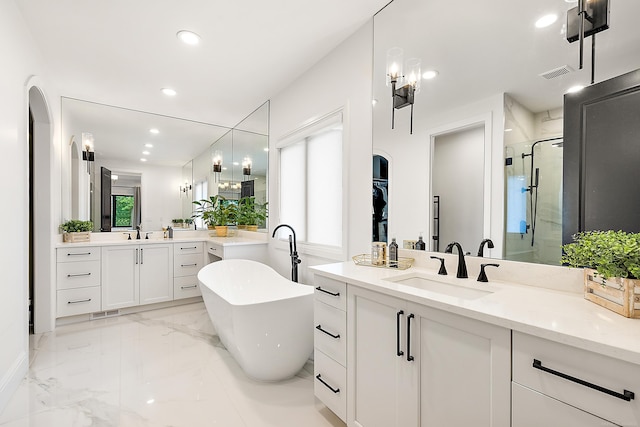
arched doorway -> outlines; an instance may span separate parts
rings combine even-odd
[[[29,110],[29,154],[27,167],[29,171],[29,283],[29,314],[30,333],[38,333],[53,329],[53,304],[55,300],[53,292],[52,279],[52,251],[53,245],[51,185],[52,133],[51,116],[44,95],[36,85],[28,84]]]

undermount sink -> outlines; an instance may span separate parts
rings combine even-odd
[[[417,273],[412,273],[385,279],[392,282],[449,296],[470,300],[477,299],[493,293],[492,290],[474,288],[460,284],[455,284],[442,281],[432,275]],[[456,280],[466,280],[464,279],[453,279]]]

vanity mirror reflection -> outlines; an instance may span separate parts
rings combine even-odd
[[[465,2],[464,7],[445,1],[394,0],[374,17],[373,132],[373,154],[383,154],[388,161],[388,238],[396,237],[401,246],[404,240],[416,240],[422,231],[429,249],[442,251],[452,239],[461,242],[465,251],[475,255],[482,238],[492,238],[496,248],[486,251],[484,256],[559,265],[562,232],[563,96],[571,87],[589,85],[591,80],[591,37],[585,39],[584,69],[578,69],[579,45],[565,40],[567,9],[576,7],[577,2],[545,0],[524,4],[507,0],[490,0],[486,2]],[[595,58],[595,83],[640,68],[640,33],[634,21],[640,10],[639,2],[610,2],[610,28],[598,34]],[[398,47],[403,50],[404,75],[409,76],[407,65],[411,58],[420,58],[420,85],[410,108],[394,108],[389,73],[389,52]],[[547,26],[536,26],[537,19],[547,15],[556,15],[556,20]],[[476,132],[467,148],[457,148],[470,130]]]
[[[139,222],[143,230],[158,230],[170,224],[173,218],[191,218],[194,198],[203,198],[217,193],[218,184],[255,180],[258,194],[266,200],[266,184],[257,184],[261,180],[266,183],[267,176],[265,147],[268,136],[268,102],[261,106],[235,129],[63,97],[62,102],[62,140],[69,143],[62,155],[62,217],[94,221],[95,231],[99,231],[101,222],[101,169],[112,171],[111,180],[113,185],[115,175],[139,176]],[[83,133],[92,135],[94,143],[93,161],[83,160]],[[212,157],[214,150],[221,150],[227,162],[220,174],[213,174]],[[243,157],[251,158],[254,163],[251,175],[243,178],[241,166],[234,166],[236,162],[240,165]],[[205,188],[195,182],[202,177],[209,185]],[[255,128],[265,134],[254,135]],[[233,151],[234,142],[240,151]],[[113,202],[108,210],[112,212]],[[112,195],[106,200],[114,200]]]

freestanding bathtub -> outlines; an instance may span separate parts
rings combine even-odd
[[[313,352],[313,287],[296,283],[284,278],[269,266],[255,261],[238,259],[231,259],[211,263],[201,269],[198,274],[201,292],[209,316],[223,344],[249,377],[262,381],[278,381],[293,377],[304,365]]]

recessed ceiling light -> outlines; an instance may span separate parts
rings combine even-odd
[[[269,150],[268,146],[267,148],[266,146],[263,150],[263,151],[268,152]]]
[[[557,15],[553,14],[549,14],[542,17],[536,21],[535,26],[538,28],[543,28],[548,26],[554,23],[558,19]]]
[[[585,88],[581,85],[571,86],[567,91],[567,93],[575,93],[580,91]]]
[[[233,162],[234,167],[235,166],[238,166],[240,164],[237,162]]]
[[[424,72],[422,76],[425,79],[432,79],[436,77],[439,74],[438,71],[434,70],[428,70]]]
[[[116,180],[118,180],[118,175],[112,174],[111,177],[111,179],[115,181]]]
[[[174,89],[168,88],[162,88],[161,90],[163,94],[164,94],[171,97],[176,95],[177,93]]]
[[[159,130],[155,128],[151,128],[149,131],[150,133],[155,134],[159,134]]]
[[[153,144],[149,143],[148,143],[144,145],[146,146],[144,147],[149,148],[153,148]]]
[[[146,162],[148,160],[145,158],[140,158],[141,163],[142,162]]]
[[[199,44],[200,40],[201,39],[199,35],[193,32],[186,30],[181,30],[175,35],[184,43],[190,45],[195,45]]]
[[[223,167],[222,170],[227,170],[228,168],[227,167]]]
[[[142,154],[144,155],[148,155],[151,153],[148,151],[143,151]]]
[[[514,129],[510,128],[507,128],[503,131],[508,132],[510,132]]]
[[[377,104],[378,100],[376,99],[372,99],[372,105],[375,106]]]

